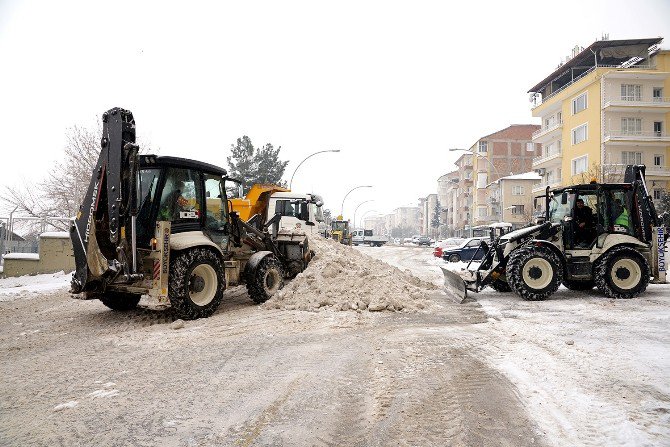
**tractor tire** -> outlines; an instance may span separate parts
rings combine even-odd
[[[511,289],[525,300],[534,301],[543,300],[549,297],[558,289],[563,277],[563,267],[560,259],[551,249],[541,246],[527,246],[516,250],[510,255],[507,266],[506,277]]]
[[[248,293],[252,300],[257,304],[263,303],[273,296],[279,290],[284,286],[284,272],[281,264],[275,256],[266,256],[258,265],[251,278],[246,278],[247,284],[246,284]]]
[[[564,279],[562,283],[567,289],[575,291],[585,291],[593,289],[595,285],[595,280],[572,280]]]
[[[449,262],[458,262],[462,259],[461,258],[458,254],[452,254],[451,256],[450,254],[448,258]]]
[[[136,308],[142,295],[128,293],[107,291],[100,297],[100,301],[107,307],[116,311],[128,311]]]
[[[648,285],[650,276],[650,268],[646,259],[634,249],[624,246],[620,246],[612,249],[603,255],[596,263],[594,268],[596,285],[601,292],[609,298],[620,299],[629,299],[639,295],[645,291]]]
[[[504,293],[511,292],[512,290],[510,286],[506,281],[498,279],[492,281],[489,285],[491,288],[500,293]]]
[[[172,307],[177,317],[186,320],[192,320],[211,316],[222,302],[225,285],[224,268],[220,256],[208,248],[196,247],[171,255],[168,296]]]

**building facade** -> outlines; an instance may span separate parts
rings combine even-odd
[[[586,49],[574,48],[571,58],[530,90],[535,102],[531,113],[542,120],[542,127],[533,134],[533,142],[541,145],[541,152],[533,161],[533,169],[543,177],[533,190],[537,193],[546,188],[588,182],[594,179],[606,182],[622,181],[625,166],[629,164],[646,164],[648,186],[655,199],[660,199],[662,192],[670,187],[670,135],[667,129],[670,118],[670,51],[660,50],[661,38],[642,39],[596,41]]]

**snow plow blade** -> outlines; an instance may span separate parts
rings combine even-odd
[[[443,270],[445,288],[444,290],[446,295],[453,301],[460,304],[474,300],[468,298],[467,290],[463,278],[456,273],[442,266],[439,267]]]

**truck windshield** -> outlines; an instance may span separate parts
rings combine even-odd
[[[333,222],[332,226],[334,231],[342,231],[346,229],[346,222]]]
[[[283,216],[294,217],[300,219],[304,209],[308,205],[305,203],[300,201],[284,200],[277,200],[276,205],[275,212]]]

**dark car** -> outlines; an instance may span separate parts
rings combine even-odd
[[[473,259],[477,261],[483,258],[486,250],[482,249],[477,252],[477,249],[480,245],[481,241],[488,238],[483,237],[467,238],[462,244],[456,247],[443,250],[442,258],[446,261],[453,262],[457,262],[462,261],[467,262]]]
[[[429,246],[431,243],[431,238],[427,236],[420,236],[416,241],[417,245],[421,246],[424,245]]]

